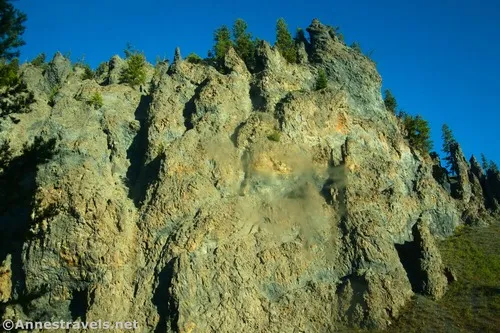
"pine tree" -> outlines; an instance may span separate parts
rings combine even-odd
[[[397,103],[395,97],[394,97],[389,89],[386,89],[384,92],[384,103],[387,110],[394,114],[396,113]]]
[[[432,149],[432,142],[430,139],[430,128],[427,121],[419,115],[414,117],[410,115],[405,115],[404,120],[403,118],[404,125],[407,131],[407,138],[410,145],[421,152],[429,154],[430,150]]]
[[[485,172],[489,169],[489,163],[484,153],[481,153],[481,163],[482,167]]]
[[[214,32],[214,37],[215,45],[213,46],[213,50],[212,55],[215,59],[217,64],[221,65],[225,56],[229,49],[232,45],[231,38],[231,34],[229,29],[227,26],[223,25]]]
[[[126,57],[126,67],[122,70],[120,80],[122,83],[126,83],[133,87],[139,85],[145,84],[146,78],[146,59],[144,54],[132,48],[131,44],[127,44],[127,47],[124,52]]]
[[[284,19],[280,18],[277,22],[276,29],[276,40],[275,45],[283,57],[290,63],[297,63],[297,50],[295,44],[289,31],[286,23]]]
[[[8,60],[18,57],[20,53],[17,49],[25,44],[21,37],[25,30],[24,24],[26,20],[26,15],[17,9],[14,8],[10,0],[0,0],[0,58]]]
[[[494,173],[498,173],[499,171],[499,169],[496,163],[492,160],[490,160],[489,165],[489,170]]]
[[[233,26],[233,33],[234,45],[236,53],[241,57],[245,63],[248,69],[253,69],[255,66],[255,43],[252,39],[251,35],[247,31],[247,25],[245,21],[241,19],[237,19]]]
[[[442,129],[442,137],[443,143],[442,150],[445,154],[444,160],[446,161],[446,166],[452,173],[456,174],[457,171],[456,164],[453,154],[455,147],[458,143],[455,139],[451,130],[447,124],[443,124]]]

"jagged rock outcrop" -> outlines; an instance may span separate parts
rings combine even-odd
[[[469,180],[469,166],[458,143],[455,143],[450,146],[451,150],[450,154],[455,164],[456,178],[456,182],[454,187],[452,190],[452,195],[458,199],[463,200],[464,203],[468,203],[472,195],[471,191],[471,186]]]
[[[337,41],[327,27],[315,20],[309,29],[312,44],[306,47],[308,63],[289,64],[264,41],[257,49],[257,73],[251,74],[232,48],[226,55],[224,75],[208,65],[176,60],[174,68],[163,62],[151,78],[151,93],[116,84],[121,62],[116,56],[110,61],[109,82],[81,81],[75,73],[67,74],[52,108],[40,90],[39,73],[28,65],[24,70],[25,79],[39,97],[32,113],[19,115],[20,122],[0,119],[0,139],[9,139],[15,156],[22,156],[22,145],[35,136],[57,139],[57,150],[30,175],[29,204],[0,212],[2,269],[12,257],[12,294],[2,292],[3,318],[123,321],[136,318],[143,332],[257,332],[334,331],[346,326],[387,327],[416,292],[439,298],[447,287],[444,269],[433,238],[450,235],[462,221],[463,205],[473,197],[466,162],[460,168],[461,192],[458,200],[451,197],[433,175],[433,163],[410,148],[400,131],[396,117],[386,111],[380,94],[381,81],[373,62]],[[319,68],[325,68],[330,80],[329,87],[316,92],[313,85]],[[103,98],[103,106],[96,111],[85,102],[97,91]],[[13,219],[25,221],[14,227]],[[46,76],[41,86],[51,84]]]
[[[439,155],[438,156],[437,153],[431,155],[432,161],[432,174],[435,180],[440,184],[441,184],[448,194],[451,194],[451,187],[447,169],[443,167],[442,167]]]
[[[52,60],[49,64],[47,70],[44,72],[44,76],[49,87],[52,89],[56,88],[64,84],[66,80],[70,74],[72,66],[70,60],[64,57],[61,53],[57,52]]]
[[[117,55],[114,55],[110,60],[108,64],[108,71],[107,84],[116,84],[120,83],[122,70],[126,64],[124,60]]]
[[[182,61],[182,57],[181,55],[180,48],[178,47],[176,47],[174,55],[174,59],[173,62],[174,64],[178,62]]]

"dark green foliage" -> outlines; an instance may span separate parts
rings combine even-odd
[[[403,123],[407,133],[406,137],[411,147],[423,153],[428,154],[432,148],[432,142],[430,139],[430,128],[427,121],[419,115],[414,117],[406,114],[403,119]]]
[[[31,63],[32,65],[38,67],[44,67],[44,66],[46,63],[46,57],[45,53],[41,53],[31,61]]]
[[[10,0],[0,0],[0,59],[4,59],[11,60],[19,56],[20,53],[17,49],[25,44],[21,37],[25,30],[24,24],[26,20],[26,15],[17,9],[14,8]]]
[[[247,25],[245,21],[241,19],[237,19],[233,26],[233,32],[234,48],[236,52],[245,63],[248,69],[253,69],[255,66],[255,49],[256,45],[252,38],[251,34],[247,32]]]
[[[11,86],[16,84],[20,81],[19,76],[19,64],[18,59],[14,59],[14,60],[10,62],[6,62],[5,60],[0,60],[0,87]]]
[[[217,65],[222,66],[224,58],[232,44],[231,39],[231,34],[229,29],[227,26],[223,25],[214,32],[214,38],[215,44],[212,52],[209,56],[214,58]]]
[[[0,117],[14,113],[25,113],[30,111],[29,107],[34,101],[34,94],[27,90],[27,85],[22,81],[19,75],[19,67],[18,60],[16,58],[9,63],[4,60],[0,60]]]
[[[328,83],[328,79],[326,74],[324,70],[322,69],[321,69],[318,71],[318,75],[316,79],[315,90],[320,90],[326,88]]]
[[[395,97],[394,97],[389,89],[386,89],[384,92],[384,102],[386,109],[390,112],[394,114],[396,113],[397,103]]]
[[[85,64],[84,68],[83,66],[84,72],[82,75],[82,80],[89,80],[94,79],[95,75],[94,71],[92,70],[88,64]]]
[[[88,104],[94,108],[97,109],[101,108],[103,105],[103,100],[102,95],[98,92],[96,91],[87,102],[87,104]]]
[[[280,140],[281,135],[280,132],[276,131],[273,132],[273,133],[267,136],[268,139],[272,141],[279,142]]]
[[[456,174],[457,170],[457,164],[454,158],[453,153],[456,145],[459,145],[455,139],[451,130],[447,124],[443,124],[442,129],[442,137],[443,143],[442,150],[445,155],[444,159],[446,162],[446,168],[453,173]]]
[[[190,53],[185,59],[187,62],[195,64],[199,64],[203,62],[203,59],[195,53]]]
[[[10,142],[6,140],[0,144],[0,175],[2,174],[5,169],[9,164],[12,158],[12,154],[10,150]]]
[[[481,153],[481,164],[484,171],[487,171],[489,168],[489,163],[485,155],[483,154],[485,153]]]
[[[290,63],[297,63],[297,51],[296,46],[289,31],[286,23],[284,19],[280,18],[277,22],[276,27],[276,40],[275,45],[283,57]]]
[[[129,43],[124,52],[126,56],[126,67],[122,70],[120,79],[121,83],[125,83],[130,85],[132,87],[145,84],[146,78],[146,59],[143,53],[137,51],[132,48]]]
[[[490,170],[495,173],[499,172],[499,169],[496,163],[492,160],[490,160],[489,165],[489,170]]]

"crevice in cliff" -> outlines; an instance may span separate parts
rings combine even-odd
[[[407,276],[411,285],[413,292],[423,294],[423,283],[425,279],[425,272],[423,272],[421,268],[420,261],[422,254],[422,250],[420,247],[417,235],[417,225],[416,223],[412,229],[413,237],[413,241],[405,242],[402,244],[395,244],[395,247],[398,253],[401,262],[407,274]]]
[[[238,136],[240,131],[246,123],[246,121],[245,121],[241,123],[235,128],[235,129],[233,133],[230,138],[232,142],[234,147],[237,148],[238,148],[238,141],[237,143]]]
[[[264,110],[265,108],[266,103],[266,99],[263,97],[262,90],[256,83],[251,83],[249,93],[253,109],[253,110],[260,111]]]
[[[70,301],[69,309],[71,313],[72,320],[75,321],[80,318],[82,322],[86,322],[86,314],[88,310],[89,304],[89,297],[88,289],[79,289],[73,291],[72,296],[71,303]]]
[[[195,101],[200,97],[200,93],[203,88],[208,84],[209,80],[208,78],[207,78],[197,86],[194,92],[194,94],[190,99],[185,105],[183,110],[184,124],[186,131],[190,130],[194,128],[193,117],[194,114],[196,114],[196,106]]]
[[[275,106],[275,110],[274,115],[275,119],[277,119],[279,126],[280,131],[283,131],[283,126],[285,122],[285,114],[284,107],[287,102],[291,99],[292,95],[293,94],[289,93],[286,96],[281,99],[280,100]]]
[[[172,258],[161,271],[158,276],[158,285],[156,289],[152,300],[157,309],[160,318],[154,332],[166,332],[168,327],[172,331],[177,332],[179,331],[178,324],[179,315],[178,306],[171,290],[174,276],[174,271],[176,262],[176,258]]]
[[[148,95],[142,95],[140,102],[134,114],[135,115],[135,119],[139,121],[140,127],[130,146],[127,151],[127,157],[131,163],[126,174],[126,184],[129,190],[129,196],[134,202],[136,206],[140,206],[140,201],[144,194],[144,186],[141,186],[140,181],[140,176],[144,167],[148,145],[148,130],[147,113],[149,109],[152,98]]]

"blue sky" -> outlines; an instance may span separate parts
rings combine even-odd
[[[373,50],[373,58],[383,79],[383,88],[390,88],[397,99],[400,107],[412,114],[420,114],[430,122],[435,150],[441,147],[441,125],[446,122],[452,129],[467,157],[483,152],[500,165],[500,141],[497,132],[500,126],[500,0],[448,0],[411,2],[407,1],[279,1],[197,1],[125,0],[119,1],[101,0],[73,1],[63,0],[39,1],[19,0],[13,4],[28,15],[24,37],[27,45],[22,48],[21,60],[30,60],[42,51],[51,56],[57,51],[70,52],[74,61],[83,56],[94,67],[116,54],[123,56],[123,50],[127,42],[144,51],[149,61],[154,63],[157,56],[172,58],[176,46],[180,46],[183,56],[193,51],[205,57],[212,45],[213,31],[222,24],[231,26],[236,18],[242,18],[248,23],[250,33],[274,43],[276,19],[284,17],[293,33],[297,27],[307,27],[315,16],[325,23],[341,27],[347,42],[359,41],[364,50]]]

